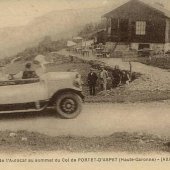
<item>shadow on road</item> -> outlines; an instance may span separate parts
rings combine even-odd
[[[53,109],[46,109],[46,110],[39,112],[31,112],[27,113],[29,112],[15,113],[4,113],[0,114],[0,120],[10,120],[27,119],[40,118],[53,117],[58,119],[62,119],[61,118]]]

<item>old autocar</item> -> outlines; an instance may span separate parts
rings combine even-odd
[[[76,78],[78,74],[77,72],[49,72],[44,74],[37,78],[29,79],[14,79],[6,81],[0,81],[0,113],[23,112],[28,112],[41,111],[47,108],[54,108],[58,114],[65,118],[69,119],[74,118],[80,114],[82,108],[82,104],[84,97],[82,94],[81,84]]]

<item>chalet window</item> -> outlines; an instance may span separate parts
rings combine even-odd
[[[144,21],[137,21],[136,24],[136,35],[145,35],[146,33],[146,22]]]

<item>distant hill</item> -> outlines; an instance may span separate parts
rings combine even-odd
[[[72,10],[54,11],[46,14],[33,20],[32,22],[25,26],[15,27],[0,28],[0,58],[8,57],[9,56],[13,55],[27,48],[37,45],[44,37],[48,35],[52,37],[52,39],[56,40],[62,38],[66,38],[71,37],[77,33],[85,24],[92,22],[96,22],[100,21],[102,15],[106,12],[107,12],[109,7],[101,7],[103,8],[85,9]]]

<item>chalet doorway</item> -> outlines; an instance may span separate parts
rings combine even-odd
[[[120,19],[119,28],[119,34],[120,42],[127,42],[129,40],[129,36],[127,35],[129,35],[128,30],[129,32],[129,27],[128,29],[129,25],[129,20],[127,19]]]

